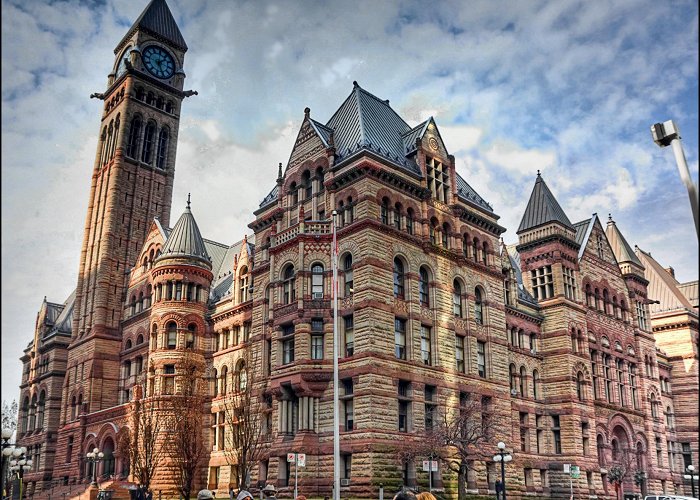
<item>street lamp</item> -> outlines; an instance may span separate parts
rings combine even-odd
[[[14,430],[6,428],[1,430],[1,436],[2,440],[1,444],[2,448],[2,458],[1,471],[2,477],[1,482],[2,492],[3,496],[5,494],[6,480],[6,468],[9,457],[12,455],[14,448],[14,444],[9,443],[10,437],[11,439]]]
[[[504,500],[506,500],[506,494],[505,471],[505,463],[511,461],[513,457],[511,454],[505,451],[506,446],[504,442],[499,442],[497,445],[498,449],[497,454],[493,458],[494,462],[501,462],[501,472],[502,498]]]
[[[688,465],[686,469],[688,473],[688,474],[683,475],[685,479],[690,479],[691,485],[692,497],[695,497],[695,491],[694,478],[698,475],[694,473],[695,469],[695,467],[691,464],[692,465]]]
[[[661,147],[665,147],[671,145],[673,150],[680,176],[687,189],[690,199],[691,209],[696,227],[696,231],[700,238],[700,233],[698,191],[690,175],[690,173],[682,147],[680,132],[673,120],[669,120],[663,123],[657,123],[651,126],[651,131],[654,142]]]
[[[19,481],[19,496],[20,500],[23,498],[23,478],[24,472],[29,471],[33,463],[32,459],[27,459],[25,455],[27,451],[27,447],[17,447],[12,450],[11,455],[12,459],[10,462],[10,470],[13,474],[17,474]]]
[[[92,465],[93,471],[93,478],[90,486],[98,486],[97,479],[97,464],[104,459],[104,454],[96,447],[90,452],[86,453],[86,458],[88,462],[94,464]]]

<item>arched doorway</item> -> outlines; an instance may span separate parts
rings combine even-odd
[[[104,441],[101,450],[104,454],[103,469],[103,476],[108,477],[114,474],[115,468],[114,452],[115,448],[114,442],[111,437],[107,437]]]

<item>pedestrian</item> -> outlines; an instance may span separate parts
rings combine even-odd
[[[496,499],[500,499],[501,498],[501,494],[503,490],[503,486],[500,480],[497,479],[495,482]]]
[[[151,489],[149,489],[146,494],[145,500],[152,500],[153,498],[153,493]]]
[[[213,500],[214,496],[213,492],[207,489],[203,489],[198,492],[197,496],[197,500]]]
[[[265,499],[270,500],[277,500],[276,495],[277,492],[273,484],[268,484],[262,489]]]
[[[248,498],[252,499],[250,500],[255,500],[252,494],[248,491],[244,489],[241,489],[237,496],[236,498],[235,496],[235,500],[245,500]],[[233,491],[233,488],[231,488],[231,491]]]
[[[396,493],[396,494],[393,498],[393,500],[417,500],[417,498],[415,494],[409,490],[408,490],[403,489]]]
[[[416,496],[417,500],[437,500],[435,496],[430,492],[421,492]]]

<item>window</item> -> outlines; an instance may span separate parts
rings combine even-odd
[[[604,447],[605,449],[604,441],[602,435],[598,434],[596,438],[597,454],[598,461],[599,465],[604,466],[605,464],[605,458]]]
[[[526,370],[524,366],[521,366],[520,370],[519,385],[520,393],[522,397],[526,397],[527,395],[526,377]]]
[[[316,334],[312,334],[311,339],[311,360],[322,360],[324,356],[324,340],[323,335]]]
[[[509,367],[509,387],[512,395],[516,390],[516,378],[517,376],[516,371],[516,367],[513,363]]]
[[[520,430],[520,447],[521,451],[529,451],[530,446],[529,443],[529,424],[528,422],[529,418],[529,414],[526,412],[519,412]]]
[[[533,269],[531,272],[531,279],[534,298],[538,300],[552,298],[554,295],[554,290],[551,264],[537,269]]]
[[[382,224],[388,224],[389,204],[389,200],[386,198],[384,198],[381,205],[380,210],[380,215]]]
[[[401,221],[400,204],[396,203],[393,214],[393,224],[396,229],[399,230],[401,229]]]
[[[426,169],[428,184],[428,189],[431,191],[432,197],[443,203],[449,203],[450,199],[449,198],[450,191],[449,182],[449,168],[436,159],[428,157],[426,157]]]
[[[302,183],[304,187],[305,195],[305,199],[308,200],[312,198],[313,190],[313,186],[309,171],[305,171],[302,175]]]
[[[619,399],[620,405],[625,406],[627,405],[626,396],[626,392],[624,382],[624,362],[620,359],[616,359],[616,372],[617,376],[618,388]]]
[[[350,480],[351,476],[351,470],[352,456],[349,454],[341,455],[341,478]]]
[[[414,219],[413,214],[413,210],[409,208],[407,211],[406,217],[405,221],[406,231],[409,234],[413,234],[413,221]]]
[[[422,306],[428,307],[430,303],[429,300],[429,275],[428,271],[425,267],[421,267],[419,271],[419,292],[420,302]]]
[[[323,265],[317,263],[313,265],[311,269],[312,279],[312,299],[322,299],[324,295],[324,270]]]
[[[539,397],[539,375],[538,370],[533,370],[533,395],[534,399],[538,399]]]
[[[436,387],[431,385],[426,385],[424,390],[425,408],[424,418],[425,430],[429,431],[433,429],[435,424],[437,403]]]
[[[408,432],[409,423],[410,395],[410,381],[399,380],[398,385],[398,395],[399,399],[398,406],[398,430],[401,432]]]
[[[636,309],[638,320],[638,325],[640,329],[644,330],[648,329],[647,321],[646,310],[643,303],[639,301],[636,301]]]
[[[186,349],[194,349],[195,345],[196,325],[194,324],[189,324],[188,326],[188,330],[186,336],[186,341],[185,345]]]
[[[581,422],[581,430],[583,449],[582,451],[584,456],[587,456],[589,453],[589,424],[586,422]]]
[[[477,363],[478,373],[480,377],[486,377],[486,346],[485,342],[481,341],[477,341]]]
[[[465,373],[464,344],[464,337],[455,334],[455,352],[456,366],[456,370],[461,373]]]
[[[345,348],[345,356],[348,357],[353,356],[354,352],[354,319],[352,314],[343,318],[344,322]]]
[[[288,364],[294,361],[294,325],[284,325],[282,328],[282,364]]]
[[[164,127],[161,130],[159,134],[156,165],[160,169],[165,169],[166,165],[167,152],[168,138],[169,134],[168,129]]]
[[[174,394],[175,378],[174,379],[175,371],[175,365],[164,365],[163,389],[162,394]]]
[[[406,320],[397,318],[395,318],[395,358],[406,360]]]
[[[149,122],[146,127],[144,137],[144,142],[141,161],[142,160],[144,163],[151,164],[152,160],[153,153],[155,133],[156,127],[155,123]]]
[[[175,322],[170,322],[167,326],[167,349],[175,349],[177,344],[177,326]]]
[[[283,275],[283,304],[289,304],[296,300],[295,293],[295,277],[294,268],[291,264],[285,268]]]
[[[535,419],[536,427],[536,441],[537,453],[540,454],[544,451],[544,442],[543,415],[536,415],[536,421]]]
[[[248,376],[248,371],[245,362],[240,362],[237,371],[236,376],[238,384],[238,390],[241,392],[245,392],[247,388]]]
[[[247,266],[242,266],[239,272],[238,295],[238,302],[241,303],[248,301],[248,289],[249,291],[248,283],[249,279]]]
[[[584,377],[583,373],[579,371],[577,374],[576,379],[576,387],[577,397],[579,401],[583,401],[585,399],[584,396],[584,383],[585,385]]]
[[[474,305],[475,313],[475,320],[477,324],[484,324],[483,304],[482,291],[478,286],[475,290],[475,301]]]
[[[552,415],[552,430],[554,450],[554,454],[562,454],[561,442],[560,415]]]
[[[354,429],[354,417],[353,388],[353,382],[352,378],[348,378],[341,381],[343,389],[343,399],[344,419],[345,431],[351,431]]]
[[[594,400],[598,398],[598,380],[597,357],[597,351],[593,350],[590,350],[591,366],[592,382],[593,396]]]
[[[139,116],[135,116],[131,122],[130,128],[127,148],[126,155],[131,158],[136,158],[138,153],[141,129],[141,119]]]
[[[683,458],[683,470],[687,470],[688,465],[693,465],[692,460],[691,444],[688,442],[684,442],[686,443],[681,443],[681,450]]]
[[[405,283],[404,266],[402,261],[398,257],[394,259],[393,280],[394,278],[394,297],[402,299],[406,298],[405,297],[404,291],[405,289]]]
[[[422,360],[425,365],[432,365],[432,354],[431,350],[432,340],[432,334],[431,327],[421,325],[421,356]]]
[[[344,279],[344,293],[346,297],[353,293],[353,263],[351,254],[347,254],[343,259]]]
[[[637,397],[637,389],[636,384],[637,372],[637,368],[635,364],[629,364],[629,371],[628,375],[632,402],[634,409],[639,410],[639,405]]]
[[[650,400],[651,412],[652,416],[655,420],[658,419],[658,402],[655,395],[652,393],[650,396]]]
[[[602,356],[603,372],[605,387],[605,397],[608,402],[613,402],[612,385],[611,375],[610,370],[610,356],[604,353]]]
[[[449,247],[449,226],[445,223],[442,230],[441,236],[441,240],[443,248],[448,249]]]
[[[564,265],[563,269],[564,281],[564,293],[566,298],[575,301],[576,299],[576,287],[574,271]]]
[[[453,313],[455,317],[462,318],[462,288],[459,280],[455,279],[453,283]]]

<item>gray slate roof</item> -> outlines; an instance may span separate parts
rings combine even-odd
[[[172,257],[185,257],[195,259],[212,266],[212,260],[207,251],[202,237],[196,222],[192,214],[188,201],[187,207],[174,227],[170,232],[166,241],[164,244],[161,255],[156,259],[156,263],[160,260]]]
[[[643,267],[642,263],[636,255],[631,247],[617,227],[615,222],[610,218],[607,225],[605,233],[618,263],[631,262],[641,267]]]
[[[550,222],[558,222],[572,229],[574,229],[572,224],[538,172],[538,175],[526,209],[516,234]]]
[[[515,272],[517,284],[518,296],[518,300],[533,306],[539,306],[538,302],[528,291],[524,286],[522,272],[520,264],[520,256],[516,249],[517,244],[507,245],[507,251],[510,262]]]
[[[456,172],[457,188],[458,196],[464,200],[473,203],[490,212],[494,212],[492,206],[487,202]]]
[[[137,29],[162,38],[179,48],[186,51],[188,48],[182,35],[165,0],[151,0],[151,1],[118,45],[119,48]]]

